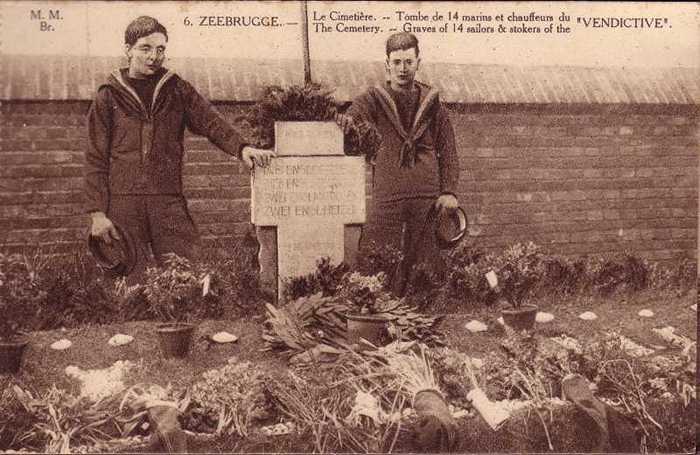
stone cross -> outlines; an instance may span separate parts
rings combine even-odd
[[[342,261],[352,264],[357,253],[361,224],[365,222],[365,166],[363,157],[344,156],[343,133],[334,122],[276,122],[275,127],[276,157],[268,168],[255,168],[252,176],[251,209],[252,222],[256,227],[260,245],[261,284],[281,298],[285,279],[315,272],[319,258],[328,257],[335,266]]]

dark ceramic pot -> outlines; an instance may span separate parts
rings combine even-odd
[[[502,316],[505,324],[516,330],[530,330],[534,327],[537,311],[537,307],[533,305],[524,305],[518,308],[502,310]]]
[[[25,350],[28,344],[28,340],[21,338],[15,339],[4,341],[0,341],[0,374],[12,374],[16,373],[20,370],[22,358]]]
[[[158,324],[157,331],[160,341],[161,348],[166,358],[182,358],[187,356],[191,348],[194,333],[197,325],[186,323],[177,322],[173,323]]]
[[[369,314],[362,315],[354,314],[346,314],[347,323],[348,341],[352,343],[359,343],[361,337],[376,346],[382,346],[388,343],[389,339],[388,328],[388,322],[385,318]]]

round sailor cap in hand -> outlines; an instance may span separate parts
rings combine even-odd
[[[106,271],[117,276],[127,276],[134,268],[137,261],[137,255],[136,246],[133,239],[127,231],[115,223],[115,227],[121,239],[117,240],[113,239],[110,245],[104,242],[100,237],[88,236],[88,246],[89,250],[101,268]]]
[[[457,209],[452,211],[445,210],[438,214],[436,226],[436,235],[438,246],[442,249],[454,248],[464,237],[467,231],[468,225],[468,220],[466,215],[461,207],[457,207]]]

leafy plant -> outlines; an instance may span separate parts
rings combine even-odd
[[[630,252],[626,252],[600,256],[594,259],[591,263],[589,271],[593,285],[597,291],[604,295],[608,295],[617,290],[622,289],[630,291],[637,291],[646,288],[649,284],[649,267],[646,261],[642,259]]]
[[[356,121],[351,124],[349,131],[346,133],[345,150],[346,155],[364,155],[367,162],[372,162],[382,141],[381,135],[373,124],[365,121]]]
[[[17,254],[7,255],[0,253],[0,315],[0,339],[9,340],[15,337],[20,329],[27,329],[36,315],[40,304],[47,295],[40,285],[40,276],[38,271],[31,265],[26,256]]]
[[[383,272],[387,277],[392,276],[403,259],[403,255],[400,250],[390,245],[381,244],[373,241],[364,244],[359,252],[357,262],[357,271],[364,275],[369,276],[376,275]]]
[[[320,84],[310,83],[303,86],[292,85],[288,87],[272,86],[265,88],[262,98],[254,105],[247,115],[237,118],[250,127],[252,139],[257,145],[263,148],[271,148],[275,146],[274,122],[279,121],[334,121],[338,110],[338,105],[332,94],[332,90],[324,89]],[[365,155],[368,161],[374,156],[381,140],[380,135],[372,124],[365,122],[356,122],[351,127],[345,142],[345,153],[349,155]]]
[[[44,447],[39,438],[34,435],[32,431],[36,422],[35,417],[30,409],[25,408],[17,397],[13,386],[15,386],[8,375],[7,377],[0,382],[0,450],[15,450],[23,448],[35,451],[41,451]]]
[[[482,257],[475,262],[467,263],[463,266],[452,267],[448,271],[448,280],[450,292],[453,297],[469,301],[491,305],[496,302],[498,295],[489,285],[485,275],[494,268],[496,256],[491,254]]]
[[[542,258],[543,276],[542,288],[546,289],[550,292],[554,292],[566,295],[571,295],[584,289],[590,285],[587,279],[586,270],[587,264],[585,258],[570,258],[559,255],[546,255]]]
[[[333,120],[337,111],[337,106],[329,91],[322,90],[319,84],[308,84],[302,87],[295,85],[285,88],[278,86],[266,87],[261,98],[245,117],[239,119],[249,124],[252,129],[252,135],[257,145],[264,148],[274,147],[274,122],[279,121],[320,121]]]
[[[297,451],[325,453],[334,452],[371,453],[391,453],[402,429],[400,417],[406,400],[384,387],[385,381],[373,375],[364,375],[353,369],[348,361],[339,362],[327,369],[322,369],[306,375],[290,372],[271,383],[271,391],[278,408],[284,416],[294,422],[297,429],[301,434],[301,439],[311,447],[295,447]],[[358,395],[369,398],[370,408],[367,399],[358,406]],[[371,418],[367,414],[375,414]]]
[[[311,326],[315,323],[314,317],[320,309],[324,308],[324,320],[329,321],[331,325],[335,325],[336,329],[330,329],[329,332],[336,336],[342,329],[343,322],[338,315],[334,313],[334,308],[330,306],[331,298],[323,296],[319,293],[308,297],[301,297],[280,308],[267,304],[267,318],[264,323],[264,331],[262,337],[269,346],[274,349],[286,350],[290,349],[295,352],[299,352],[309,349],[319,342],[319,331],[311,330]]]
[[[379,301],[382,297],[387,297],[383,293],[385,275],[382,273],[372,276],[365,276],[357,272],[347,273],[343,278],[341,291],[339,294],[339,298],[348,302],[355,310],[358,314],[371,314],[376,313],[381,310],[378,305]]]
[[[257,258],[258,243],[249,232],[242,241],[238,241],[231,245],[219,250],[227,252],[226,257],[203,262],[204,266],[213,271],[220,281],[222,298],[225,303],[232,303],[248,313],[253,309],[259,309],[254,306],[264,297],[260,285]]]
[[[671,286],[682,286],[680,282],[690,282],[690,278],[678,279],[674,277],[683,276],[688,277],[695,269],[692,261],[678,265],[676,270],[671,270],[658,264],[652,264],[636,255],[628,252],[576,257],[547,254],[535,243],[516,243],[501,252],[485,253],[479,250],[472,250],[467,247],[456,250],[446,256],[449,288],[451,296],[490,305],[502,297],[516,308],[528,299],[546,292],[567,295],[583,292],[593,292],[605,295],[624,290],[634,292],[652,286],[661,286],[664,282]],[[495,290],[490,287],[484,275],[491,271],[497,274],[498,286]]]
[[[300,297],[278,308],[268,304],[263,338],[270,349],[291,350],[298,353],[320,345],[343,347],[346,343],[346,332],[347,328],[345,317],[349,312],[356,312],[371,302],[374,313],[391,321],[389,325],[389,333],[395,340],[420,340],[424,343],[432,346],[445,344],[444,335],[437,330],[443,316],[430,316],[423,314],[403,300],[397,300],[386,292],[380,289],[381,277],[364,277],[356,272],[348,275],[344,281],[355,280],[356,284],[347,286],[343,285],[335,296],[324,296],[319,292],[310,296]]]
[[[329,257],[324,257],[317,260],[317,269],[312,273],[302,276],[296,277],[286,280],[284,288],[283,297],[285,301],[292,301],[304,296],[308,296],[321,292],[323,296],[332,296],[336,294],[340,285],[342,279],[349,268],[344,262],[337,265],[332,264]]]
[[[146,320],[153,318],[147,299],[144,286],[140,284],[129,285],[125,276],[115,279],[112,287],[109,289],[110,297],[118,311],[118,318],[123,321]]]
[[[184,413],[183,419],[185,423],[185,427],[194,430],[208,429],[219,434],[237,434],[244,437],[248,435],[253,425],[272,418],[273,408],[267,385],[268,378],[264,373],[249,362],[230,362],[222,368],[210,370],[202,374],[202,379],[193,385],[189,391],[189,403]]]
[[[694,288],[697,283],[697,261],[693,259],[685,258],[672,264],[664,264],[656,262],[648,264],[649,273],[649,287],[657,289],[663,289],[676,288],[681,289]]]
[[[469,243],[465,242],[459,244],[456,248],[449,250],[445,256],[446,266],[452,269],[457,269],[467,267],[467,266],[481,262],[485,259],[487,255],[486,251],[480,248],[476,247]]]
[[[105,278],[103,273],[94,264],[84,252],[76,252],[63,258],[57,258],[47,267],[40,280],[41,286],[46,294],[39,307],[36,328],[41,329],[51,329],[61,327],[73,327],[87,323],[109,323],[119,318],[118,309],[114,304],[110,290],[111,280]]]
[[[539,247],[530,241],[526,244],[517,243],[508,248],[499,255],[478,253],[474,254],[467,250],[465,256],[453,255],[449,261],[452,269],[448,272],[453,292],[457,295],[462,295],[492,305],[500,296],[510,303],[514,308],[518,308],[524,301],[536,291],[544,275],[544,269],[542,261],[543,255]],[[491,271],[495,273],[498,279],[498,288],[492,289],[489,285],[485,275]]]
[[[444,289],[446,283],[445,279],[446,275],[445,271],[441,269],[437,270],[434,265],[423,262],[415,265],[411,273],[406,294],[406,300],[419,309],[425,309],[430,308],[434,310],[445,305],[447,299],[447,294]]]
[[[382,388],[394,395],[390,413],[396,409],[395,403],[401,398],[402,403],[412,403],[418,419],[414,437],[417,445],[424,450],[430,448],[445,450],[453,449],[457,436],[457,425],[448,408],[434,371],[432,355],[424,344],[410,344],[406,346],[395,345],[379,349],[366,359],[356,354],[354,369],[359,378],[381,378],[381,386],[375,381],[369,389],[373,391]]]
[[[143,286],[143,294],[147,301],[149,315],[156,319],[167,321],[180,321],[220,316],[222,312],[220,283],[214,272],[202,264],[193,264],[188,260],[171,253],[166,259],[163,267],[149,267],[145,273],[145,282]]]
[[[293,422],[302,436],[301,440],[311,445],[310,449],[318,453],[324,453],[346,451],[342,449],[352,440],[343,441],[340,430],[343,426],[342,416],[350,413],[352,397],[347,393],[346,389],[303,379],[289,372],[285,377],[272,382],[272,395],[278,408],[283,415]]]
[[[496,272],[499,284],[502,294],[509,303],[515,308],[519,308],[527,297],[531,295],[544,275],[541,261],[542,255],[540,247],[529,241],[527,244],[516,244],[507,249],[499,258]]]
[[[48,390],[36,395],[15,385],[12,389],[15,399],[20,402],[23,412],[31,416],[33,421],[33,426],[18,437],[27,445],[39,446],[39,451],[47,453],[69,453],[73,451],[79,453],[81,448],[111,441],[121,436],[121,426],[124,416],[117,411],[118,395],[94,402],[85,397],[78,397],[54,385]]]

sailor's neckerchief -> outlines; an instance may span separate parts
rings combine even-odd
[[[425,149],[424,145],[418,141],[422,136],[430,124],[430,120],[427,115],[431,108],[438,98],[438,90],[431,87],[426,96],[422,96],[413,122],[409,131],[406,131],[401,121],[395,101],[385,88],[380,85],[371,88],[371,92],[381,106],[392,125],[403,141],[399,157],[401,167],[414,167],[419,149]]]
[[[159,92],[168,80],[176,74],[168,69],[160,78],[155,87],[152,99],[150,105],[141,100],[134,88],[129,85],[123,77],[120,69],[116,69],[111,74],[119,85],[134,98],[142,112],[146,117],[150,118],[154,109]]]

